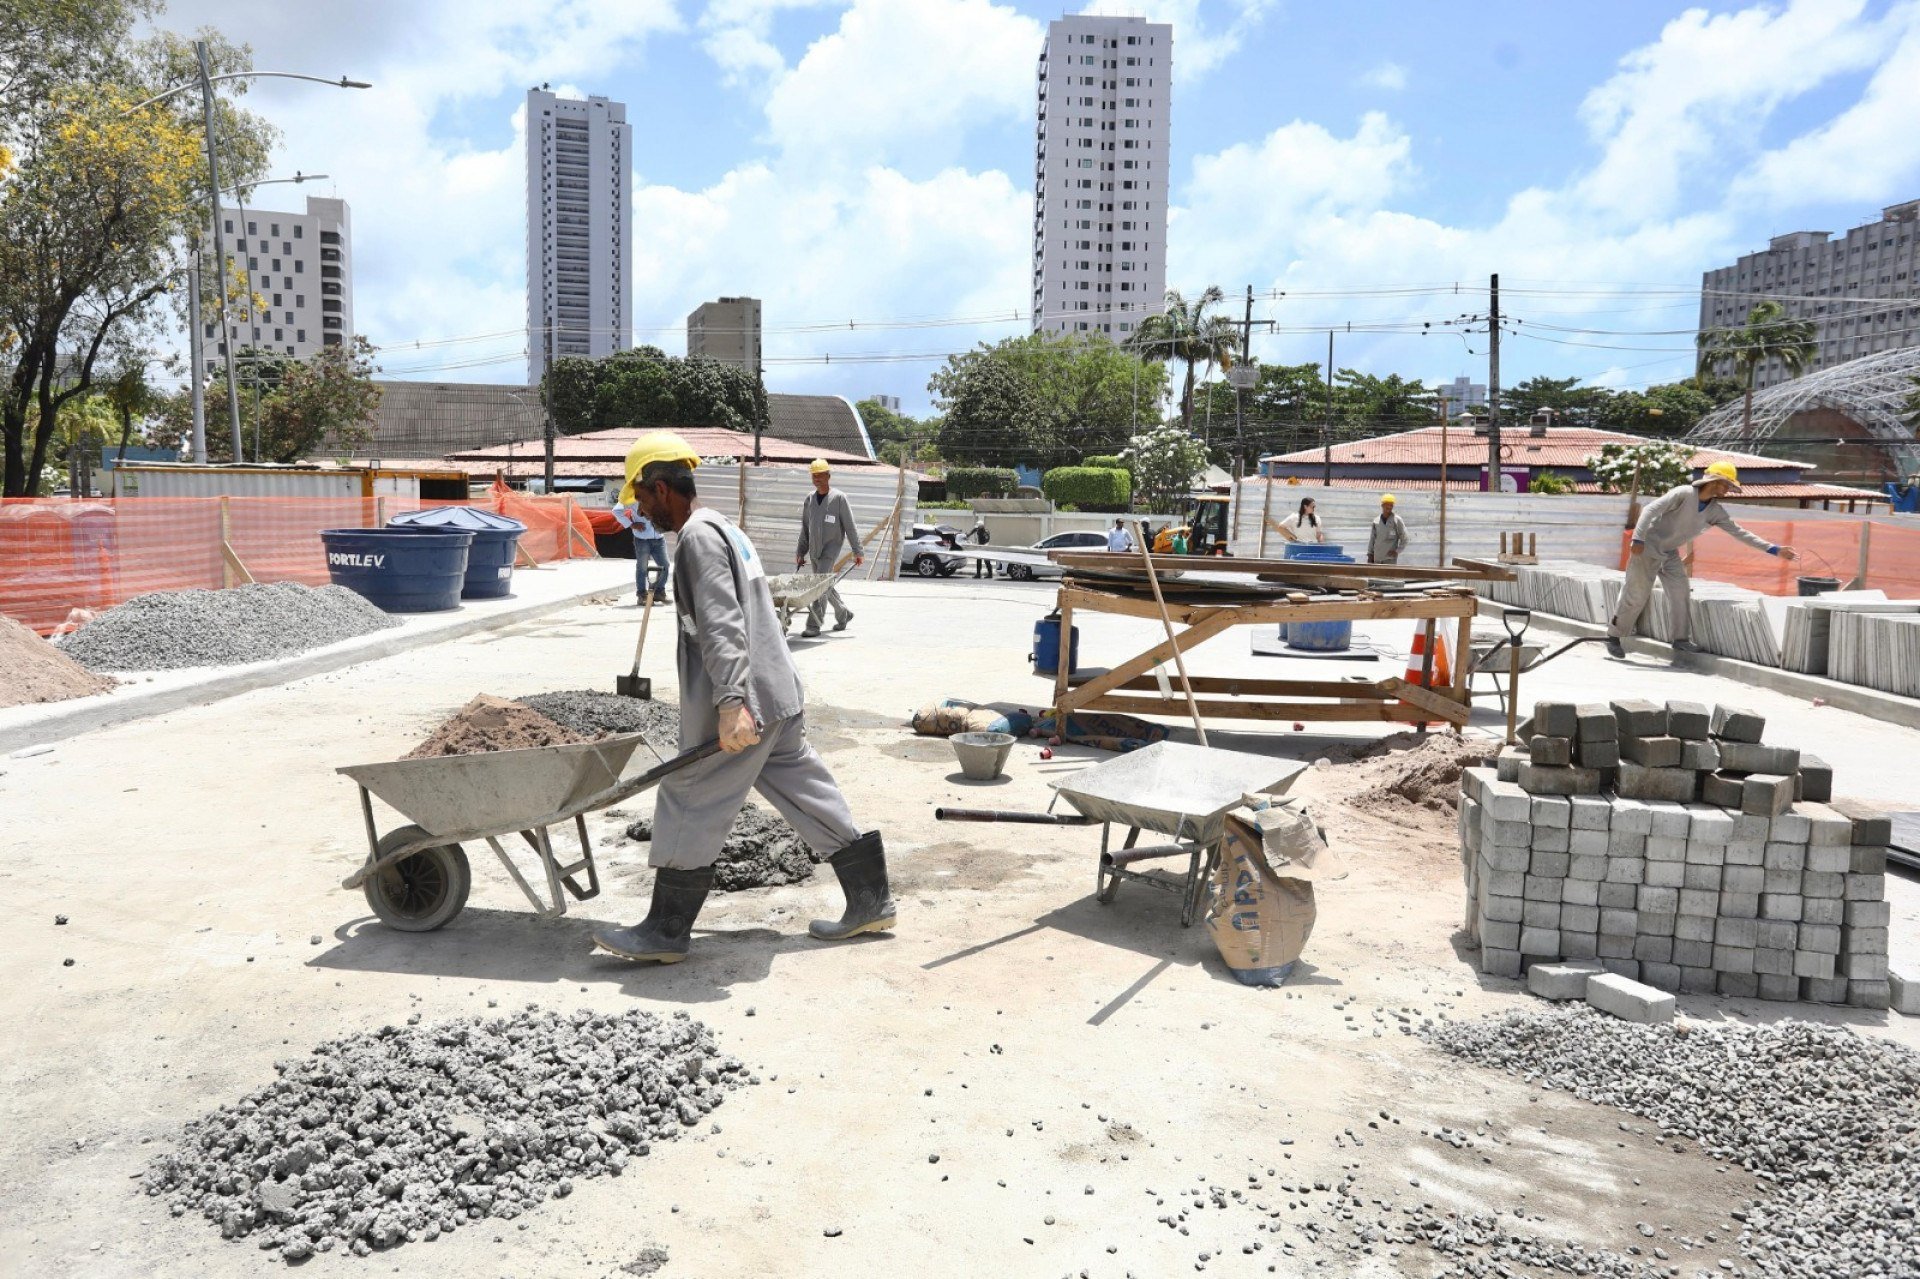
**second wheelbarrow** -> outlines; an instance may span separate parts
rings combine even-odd
[[[713,740],[623,781],[620,776],[644,736],[620,733],[589,742],[460,755],[406,759],[336,769],[358,784],[368,843],[368,858],[341,886],[364,891],[370,907],[385,924],[400,931],[425,932],[444,927],[463,910],[472,881],[463,841],[484,840],[543,919],[565,914],[567,895],[582,901],[598,895],[599,882],[584,814],[610,806],[658,784],[670,774],[719,752]],[[536,892],[499,840],[517,831],[534,852],[545,882],[546,899]],[[573,821],[582,855],[567,865],[556,858],[549,827]],[[377,832],[372,802],[375,795],[411,821],[382,835]],[[585,870],[585,888],[573,877]]]
[[[1210,880],[1224,834],[1224,816],[1251,793],[1282,794],[1308,766],[1300,762],[1213,748],[1163,741],[1073,773],[1050,784],[1075,811],[1069,814],[950,808],[935,809],[936,820],[1103,826],[1096,882],[1096,900],[1111,903],[1123,879],[1144,883],[1182,897],[1182,926],[1190,926],[1204,910]],[[1187,857],[1186,874],[1172,880],[1133,868],[1151,860]],[[1137,842],[1143,830],[1171,837],[1172,842],[1141,847]],[[1110,846],[1115,825],[1128,829],[1122,846]]]

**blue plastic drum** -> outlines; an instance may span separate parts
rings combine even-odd
[[[473,532],[474,536],[468,559],[462,597],[468,599],[500,598],[510,594],[517,544],[526,527],[524,522],[471,506],[448,506],[422,509],[393,517],[388,523],[389,528],[424,529]]]
[[[389,613],[433,612],[458,608],[475,534],[469,531],[392,528],[322,530],[321,535],[331,581],[365,596],[374,605]]]

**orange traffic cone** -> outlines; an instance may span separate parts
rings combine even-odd
[[[1430,677],[1423,678],[1422,670],[1426,647],[1425,626],[1417,624],[1414,631],[1410,653],[1404,679],[1408,685],[1431,687],[1446,687],[1451,685],[1451,675],[1446,635],[1436,627],[1435,634],[1435,649]],[[1439,721],[1416,721],[1417,727],[1434,727]],[[1415,710],[1409,703],[1401,702],[1400,705],[1410,710]]]

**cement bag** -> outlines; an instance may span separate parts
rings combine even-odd
[[[1254,986],[1278,986],[1285,982],[1309,939],[1317,915],[1313,881],[1340,877],[1345,873],[1300,801],[1268,802],[1267,797],[1258,797],[1261,808],[1246,807],[1227,814],[1221,859],[1215,871],[1212,902],[1205,924],[1227,967],[1241,983]]]

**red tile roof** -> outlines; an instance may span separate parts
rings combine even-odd
[[[638,428],[617,428],[560,437],[555,442],[555,460],[624,462],[628,449],[645,430]],[[759,443],[764,461],[808,462],[820,456],[839,467],[872,467],[880,464],[862,455],[810,445],[763,434]],[[754,435],[718,428],[681,428],[677,432],[702,457],[753,457]],[[538,438],[448,454],[449,461],[502,463],[528,457],[544,458],[543,441]]]
[[[1503,457],[1506,464],[1584,470],[1589,456],[1597,455],[1605,443],[1636,444],[1649,442],[1647,437],[1590,428],[1552,427],[1544,437],[1530,437],[1526,425],[1507,425],[1502,430]],[[1442,429],[1436,426],[1333,445],[1333,464],[1371,466],[1440,465],[1442,450]],[[1815,468],[1800,462],[1718,450],[1696,450],[1691,465],[1701,469],[1713,462],[1731,460],[1740,470],[1806,472]],[[1459,428],[1447,429],[1449,465],[1475,466],[1485,461],[1486,439]],[[1312,448],[1261,459],[1265,462],[1288,468],[1324,464],[1323,449]]]
[[[1803,499],[1886,503],[1884,495],[1866,490],[1816,482],[1782,483],[1743,483],[1742,493],[1731,500]],[[1330,485],[1323,485],[1318,475],[1302,476],[1301,488],[1370,489],[1399,492],[1438,492],[1442,486],[1437,478],[1395,478],[1335,475]],[[1446,487],[1450,493],[1479,492],[1478,474],[1463,478],[1449,476]],[[1598,483],[1575,482],[1574,491],[1581,494],[1598,494],[1604,491]],[[1275,478],[1275,489],[1286,489],[1285,476]]]

